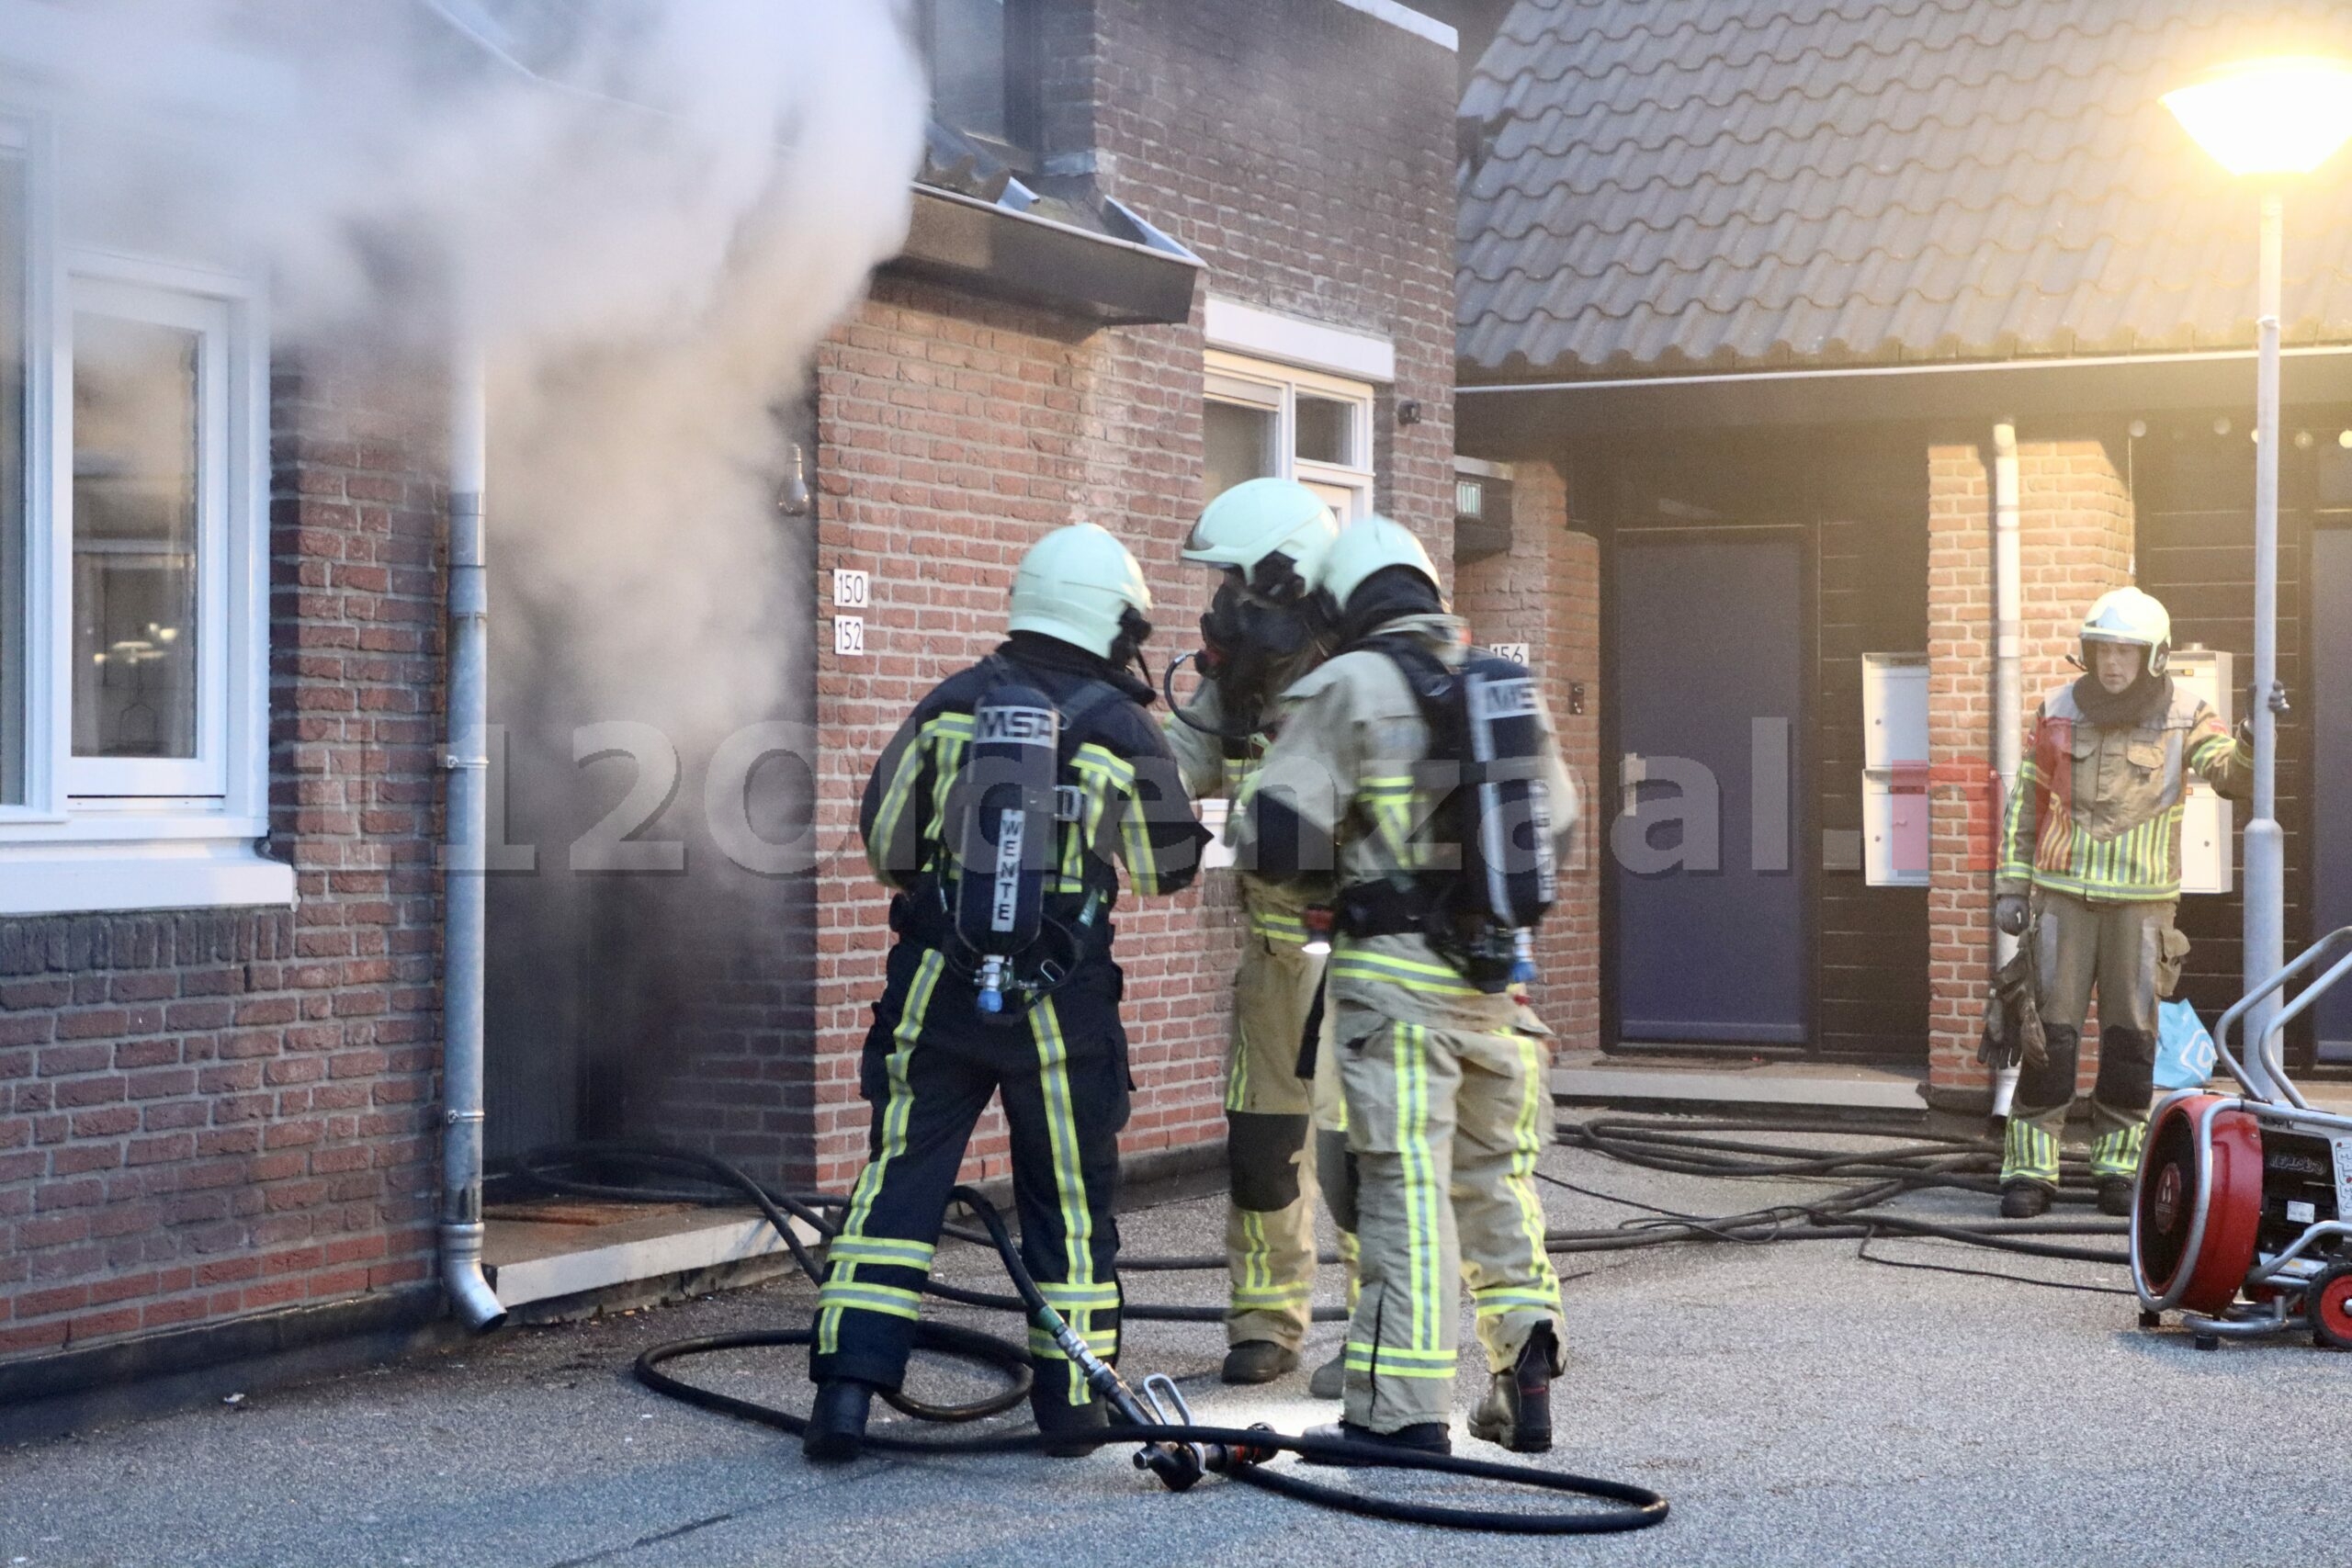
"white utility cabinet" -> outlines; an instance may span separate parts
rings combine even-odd
[[[1928,660],[1925,653],[1867,653],[1862,657],[1865,762],[1863,776],[1863,870],[1869,886],[1925,886],[1929,882],[1928,782]]]
[[[2181,888],[2184,895],[2227,894],[2233,890],[2234,807],[2199,779],[2190,777],[2185,782]],[[2224,727],[2235,726],[2233,654],[2192,644],[2173,651],[2167,670],[2179,689],[2200,696],[2220,716]]]

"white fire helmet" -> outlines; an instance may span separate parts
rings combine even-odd
[[[1265,477],[1233,486],[1210,502],[1201,514],[1181,554],[1188,561],[1238,570],[1250,588],[1273,603],[1285,604],[1303,596],[1340,530],[1329,505],[1308,487],[1292,480]]]
[[[1402,524],[1377,513],[1362,518],[1341,530],[1323,561],[1314,585],[1329,595],[1334,612],[1344,613],[1355,590],[1379,571],[1399,566],[1415,570],[1442,594],[1442,584],[1431,558],[1417,536]]]
[[[2090,643],[2104,642],[2142,646],[2147,649],[2145,670],[2151,677],[2162,676],[2169,660],[2171,631],[2169,615],[2159,600],[2135,587],[2123,587],[2106,592],[2094,604],[2081,629],[2082,657],[2086,668],[2091,667]]]
[[[1151,597],[1138,562],[1120,541],[1096,524],[1080,523],[1056,529],[1038,540],[1023,556],[1012,584],[1010,629],[1046,635],[1108,659],[1124,630],[1148,636]]]

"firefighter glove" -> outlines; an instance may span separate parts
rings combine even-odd
[[[2022,894],[2003,894],[1996,897],[1995,904],[1995,920],[2000,931],[2010,936],[2023,935],[2029,922],[2028,898]]]

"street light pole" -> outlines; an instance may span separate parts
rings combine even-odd
[[[2282,179],[2312,174],[2352,138],[2352,63],[2316,57],[2283,57],[2223,65],[2199,83],[2164,95],[2163,101],[2191,137],[2232,175],[2263,181],[2257,308],[2258,344],[2256,436],[2255,666],[2249,694],[2255,760],[2253,817],[2245,827],[2243,978],[2249,993],[2278,974],[2284,964],[2284,843],[2276,814],[2276,731],[2283,694],[2278,683],[2278,525],[2283,220]],[[2268,1099],[2280,1096],[2261,1048],[2281,1008],[2281,998],[2272,997],[2250,1008],[2240,1039],[2240,1054],[2253,1089]]]
[[[2249,993],[2271,978],[2284,965],[2284,835],[2276,816],[2277,675],[2280,388],[2280,326],[2283,260],[2283,197],[2274,188],[2262,197],[2257,316],[2258,344],[2255,526],[2256,579],[2254,673],[2249,693],[2255,751],[2253,815],[2245,830],[2245,882],[2243,934],[2243,981]],[[2259,1094],[2273,1098],[2278,1092],[2259,1047],[2282,1004],[2275,994],[2250,1010],[2241,1038],[2242,1057]]]

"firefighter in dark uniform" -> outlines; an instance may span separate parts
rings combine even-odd
[[[1174,894],[1193,881],[1203,839],[1169,748],[1145,711],[1153,692],[1129,671],[1149,629],[1150,597],[1133,555],[1102,528],[1084,523],[1051,532],[1025,555],[1012,584],[1009,638],[988,659],[941,683],[919,704],[883,752],[865,791],[859,821],[872,869],[896,893],[889,919],[897,937],[861,1061],[861,1092],[873,1107],[868,1163],[857,1180],[818,1297],[809,1371],[819,1388],[803,1447],[812,1461],[841,1461],[858,1456],[873,1393],[900,1386],[946,1205],[973,1127],[992,1096],[1002,1096],[1024,1260],[1047,1298],[1100,1356],[1117,1354],[1121,1294],[1115,1269],[1117,1137],[1129,1111],[1127,1048],[1118,1010],[1124,982],[1113,953],[1117,859],[1136,895]],[[1042,938],[991,983],[949,911],[958,868],[948,845],[954,801],[983,700],[1012,685],[1044,694],[1060,717],[1051,855],[1044,861]],[[1033,1410],[1055,1453],[1089,1452],[1106,1419],[1077,1369],[1052,1343],[1032,1334]]]

